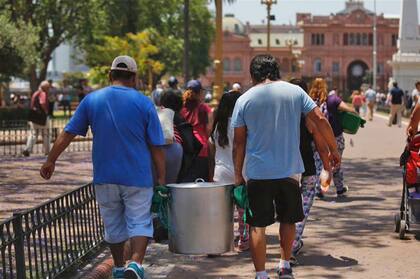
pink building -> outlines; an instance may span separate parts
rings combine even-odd
[[[371,81],[373,58],[373,23],[374,13],[364,8],[363,1],[347,0],[345,9],[329,16],[320,16],[304,13],[297,13],[296,18],[297,25],[272,25],[270,43],[271,49],[270,53],[277,58],[281,65],[281,74],[284,79],[295,77],[301,77],[309,81],[316,77],[325,77],[329,83],[330,87],[336,87],[342,92],[349,92],[354,89],[359,89],[362,83]],[[239,82],[245,87],[250,86],[250,80],[248,67],[253,56],[266,52],[267,40],[266,25],[256,25],[244,24],[232,15],[226,15],[223,22],[224,27],[224,80],[227,89],[233,82]],[[392,55],[397,51],[397,46],[399,18],[387,18],[382,14],[377,16],[377,85],[382,89],[387,88],[389,78],[392,74],[392,69],[388,62],[392,59]],[[211,66],[207,74],[202,77],[203,84],[210,87],[214,78],[214,72]],[[214,50],[212,46],[209,56],[213,57]]]

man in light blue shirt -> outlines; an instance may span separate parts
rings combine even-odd
[[[155,164],[158,184],[165,184],[165,160],[163,151],[161,147],[165,142],[159,119],[154,106],[150,100],[142,94],[135,90],[137,66],[135,61],[129,56],[119,56],[113,61],[109,75],[112,86],[101,89],[86,96],[78,107],[72,118],[56,141],[48,157],[47,162],[41,167],[41,176],[48,180],[53,174],[56,160],[76,135],[85,136],[90,126],[93,134],[93,181],[95,185],[96,197],[105,228],[105,240],[109,243],[114,261],[113,278],[144,278],[144,270],[141,265],[144,257],[149,237],[153,237],[153,230],[152,219],[150,210],[153,193],[152,163]],[[132,252],[131,260],[126,268],[123,254],[124,244],[129,239]]]
[[[257,279],[267,279],[268,275],[265,270],[266,247],[265,240],[265,227],[275,223],[275,213],[280,224],[280,235],[282,252],[278,273],[280,278],[293,278],[292,270],[289,264],[295,232],[295,223],[303,219],[302,203],[298,181],[295,176],[303,172],[304,168],[299,148],[300,140],[300,121],[302,113],[310,118],[325,139],[330,151],[332,164],[337,165],[341,162],[332,130],[327,120],[313,101],[300,87],[279,80],[279,67],[274,57],[270,55],[257,55],[251,62],[250,71],[254,86],[241,96],[236,103],[232,118],[232,125],[235,129],[234,142],[235,184],[240,185],[245,182],[242,173],[244,162],[246,156],[245,174],[248,179],[247,184],[247,189],[252,216],[247,216],[247,222],[251,226],[250,235],[250,243]]]
[[[369,121],[372,121],[373,119],[374,110],[376,102],[376,95],[377,93],[373,90],[371,85],[370,85],[368,90],[366,90],[365,95],[364,93],[366,99],[369,112],[369,116],[368,117]]]

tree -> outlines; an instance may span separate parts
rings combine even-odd
[[[127,33],[137,33],[149,28],[156,29],[161,36],[177,39],[174,48],[180,51],[175,56],[182,56],[182,44],[180,50],[178,44],[183,42],[184,34],[184,0],[108,0],[104,5],[106,26],[105,31],[106,35],[123,37]],[[190,38],[191,36],[189,67],[194,77],[204,73],[210,62],[208,55],[210,46],[213,36],[214,28],[211,22],[211,15],[207,8],[207,0],[189,0],[190,20]],[[182,61],[178,58],[174,60],[172,56],[172,60],[166,60],[162,62],[166,65],[165,71],[175,74],[180,74],[183,68]],[[170,56],[174,54],[173,51],[166,55],[167,51],[163,50],[160,55]],[[169,43],[165,43],[164,47],[170,48]],[[98,40],[96,44],[101,44],[102,40]],[[88,46],[87,53],[91,52]],[[176,64],[170,61],[176,61]],[[128,9],[128,2],[130,5]],[[129,22],[127,18],[131,19]]]
[[[128,33],[125,37],[109,36],[105,36],[101,44],[96,45],[90,50],[88,58],[88,63],[93,66],[89,76],[95,82],[105,86],[107,77],[106,75],[113,60],[117,55],[126,54],[134,58],[137,63],[139,76],[145,83],[149,83],[149,78],[151,74],[155,81],[164,73],[165,69],[171,69],[180,63],[180,56],[176,54],[182,50],[182,43],[177,39],[173,37],[163,37],[154,29],[147,29],[142,32],[136,34]]]
[[[22,22],[15,24],[11,22],[9,17],[4,13],[0,15],[0,62],[0,81],[9,81],[10,77],[15,76],[24,76],[28,69],[28,66],[36,62],[36,51],[35,46],[37,42],[36,29],[31,25],[26,25]]]
[[[22,23],[33,26],[37,31],[37,43],[35,44],[37,56],[37,62],[30,65],[27,75],[31,85],[31,89],[35,90],[40,82],[46,78],[48,64],[51,60],[53,51],[64,42],[74,42],[77,46],[93,40],[95,34],[100,33],[103,15],[102,0],[85,0],[81,1],[67,0],[41,0],[37,1],[17,0],[4,0],[0,2],[0,10],[8,12],[12,22],[18,25]]]

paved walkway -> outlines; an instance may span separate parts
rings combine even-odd
[[[38,156],[11,158],[0,158],[0,221],[5,219],[11,216],[13,211],[23,209],[34,207],[46,201],[86,183],[92,180],[92,167],[89,153],[64,153],[56,165],[56,171],[53,177],[50,181],[46,181],[41,178],[38,171],[45,160],[44,156]]]

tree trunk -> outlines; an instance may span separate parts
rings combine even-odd
[[[190,72],[189,67],[190,46],[189,35],[189,26],[190,22],[189,9],[189,0],[184,0],[184,52],[183,63],[184,79],[184,83],[187,83],[190,77],[189,72]]]

